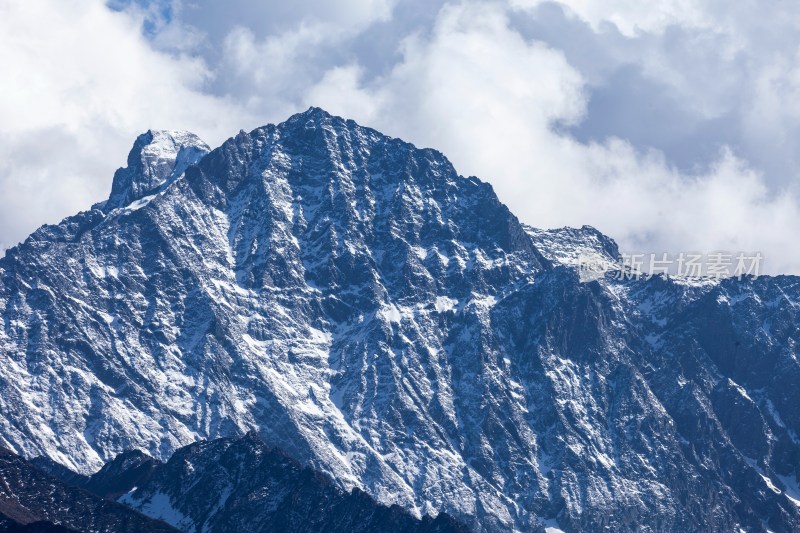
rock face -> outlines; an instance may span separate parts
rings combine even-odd
[[[162,463],[139,451],[124,452],[91,476],[83,477],[64,468],[53,468],[52,462],[35,461],[65,482],[108,500],[116,500],[155,519],[161,519],[186,532],[265,532],[274,531],[344,533],[372,532],[423,533],[466,533],[468,529],[442,513],[435,519],[428,517],[417,519],[398,506],[384,507],[356,487],[351,493],[344,492],[330,478],[302,465],[283,452],[269,447],[253,433],[237,439],[230,438],[196,443],[177,450],[167,463]]]
[[[20,523],[3,516],[0,512],[0,531],[7,533],[77,533],[76,530],[67,528],[50,522],[42,521],[25,524]]]
[[[591,228],[544,231],[523,227],[484,182],[459,176],[445,157],[313,109],[280,124],[243,132],[188,166],[174,149],[151,166],[146,135],[136,142],[126,170],[118,171],[110,200],[55,226],[45,226],[0,259],[0,442],[28,456],[44,455],[86,474],[124,450],[138,448],[161,460],[188,442],[256,431],[261,438],[334,479],[344,489],[358,487],[385,504],[396,503],[419,515],[445,511],[477,530],[534,530],[547,524],[564,530],[671,531],[785,531],[800,528],[798,473],[800,465],[800,364],[797,359],[800,285],[795,277],[693,282],[601,279],[581,284],[574,266],[580,253],[615,259],[616,244]]]
[[[115,500],[128,493],[134,488],[144,486],[162,465],[162,463],[137,450],[123,452],[86,480],[81,486],[87,490],[106,499]]]
[[[97,206],[107,212],[113,209],[128,206],[156,192],[162,187],[170,183],[184,172],[187,167],[197,162],[210,151],[207,145],[194,134],[181,131],[151,131],[138,136],[128,158],[128,166],[120,169],[115,173],[110,198],[104,204]]]
[[[66,533],[79,531],[86,533],[140,532],[144,533],[177,532],[177,530],[160,521],[153,520],[119,503],[108,501],[66,483],[40,470],[27,461],[7,450],[0,448],[0,531]]]
[[[468,531],[444,515],[434,518],[426,517],[419,521],[398,506],[386,507],[378,505],[365,493],[356,488],[349,494],[338,489],[330,479],[299,463],[281,452],[266,446],[253,433],[239,439],[224,439],[194,444],[177,451],[169,461],[157,469],[149,480],[119,500],[151,516],[164,519],[187,532],[209,531],[213,533],[274,531],[348,533],[394,532],[401,533],[455,533]],[[169,502],[168,508],[161,502]]]

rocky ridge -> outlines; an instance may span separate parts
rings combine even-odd
[[[613,259],[614,242],[591,228],[538,231],[522,225],[480,179],[461,177],[441,153],[416,147],[313,108],[280,124],[243,132],[208,153],[200,140],[160,142],[155,165],[138,165],[150,158],[146,136],[131,152],[128,167],[117,172],[110,200],[54,226],[44,226],[0,261],[0,443],[28,456],[42,455],[87,474],[124,450],[138,448],[161,460],[192,441],[257,432],[260,438],[335,480],[345,491],[357,487],[384,504],[396,503],[419,516],[445,511],[477,530],[536,530],[554,524],[564,530],[677,531],[791,530],[800,527],[797,491],[800,365],[797,359],[799,286],[797,277],[691,282],[666,279],[618,280],[611,276],[581,284],[573,259],[587,250]]]

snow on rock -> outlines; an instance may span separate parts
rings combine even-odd
[[[197,162],[210,151],[209,147],[193,133],[182,131],[155,131],[151,130],[138,137],[128,157],[128,167],[119,169],[115,174],[110,197],[104,206],[105,211],[128,206],[133,211],[148,203],[149,194],[179,176],[192,164]]]
[[[580,282],[572,267],[579,254],[592,253],[613,262],[618,254],[615,243],[592,228],[537,230],[523,226],[483,181],[459,176],[445,157],[312,108],[281,123],[238,134],[210,153],[194,136],[150,132],[139,138],[126,167],[117,173],[109,202],[38,231],[0,260],[0,442],[28,456],[44,454],[86,474],[123,450],[138,448],[161,460],[191,441],[256,432],[265,440],[335,479],[344,488],[359,487],[382,503],[396,503],[415,513],[445,511],[480,531],[536,530],[545,516],[564,531],[711,530],[800,529],[800,512],[790,499],[767,488],[760,472],[778,485],[774,472],[795,476],[800,427],[800,364],[797,359],[800,284],[794,276],[690,285],[663,279]]]

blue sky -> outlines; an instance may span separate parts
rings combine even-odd
[[[650,3],[621,0],[481,0],[442,2],[415,0],[300,0],[295,2],[178,0],[70,0],[11,0],[0,7],[0,64],[5,98],[0,103],[0,241],[10,246],[38,226],[84,208],[106,196],[114,169],[122,163],[135,134],[150,128],[193,130],[213,146],[239,130],[285,119],[313,104],[423,146],[433,146],[450,157],[460,172],[488,180],[521,219],[538,227],[591,224],[617,239],[624,249],[649,252],[712,251],[762,251],[769,271],[800,273],[800,247],[794,245],[793,233],[800,220],[798,189],[800,111],[800,6],[779,1],[666,0]]]

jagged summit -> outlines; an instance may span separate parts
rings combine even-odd
[[[616,242],[592,226],[584,225],[579,228],[568,227],[549,229],[540,229],[524,225],[526,231],[533,239],[538,249],[546,258],[554,263],[569,266],[576,266],[582,260],[592,259],[602,261],[612,265],[618,262],[620,258],[620,252]]]
[[[138,136],[128,156],[127,167],[121,168],[115,173],[110,196],[104,207],[106,211],[125,206],[150,194],[185,171],[188,166],[195,163],[211,150],[196,134],[185,131],[150,130]]]
[[[445,511],[479,531],[538,531],[547,522],[567,531],[675,531],[795,530],[799,529],[800,369],[795,349],[800,343],[800,281],[790,276],[689,287],[662,278],[646,281],[605,278],[584,284],[570,267],[582,253],[595,253],[609,262],[619,255],[613,241],[589,227],[543,231],[524,227],[483,181],[460,176],[443,154],[411,145],[314,108],[282,122],[238,134],[185,168],[180,139],[149,134],[139,139],[126,169],[119,170],[109,204],[42,229],[0,260],[0,443],[29,457],[43,454],[86,474],[124,450],[139,449],[160,460],[193,441],[257,432],[260,438],[329,476],[343,489],[358,487],[383,503],[396,503],[418,515]],[[206,150],[190,138],[190,150]]]
[[[319,107],[315,106],[310,106],[306,111],[300,112],[293,115],[287,120],[287,122],[295,120],[299,120],[304,118],[308,120],[314,120],[318,121],[323,120],[334,118],[334,116],[325,110]]]

